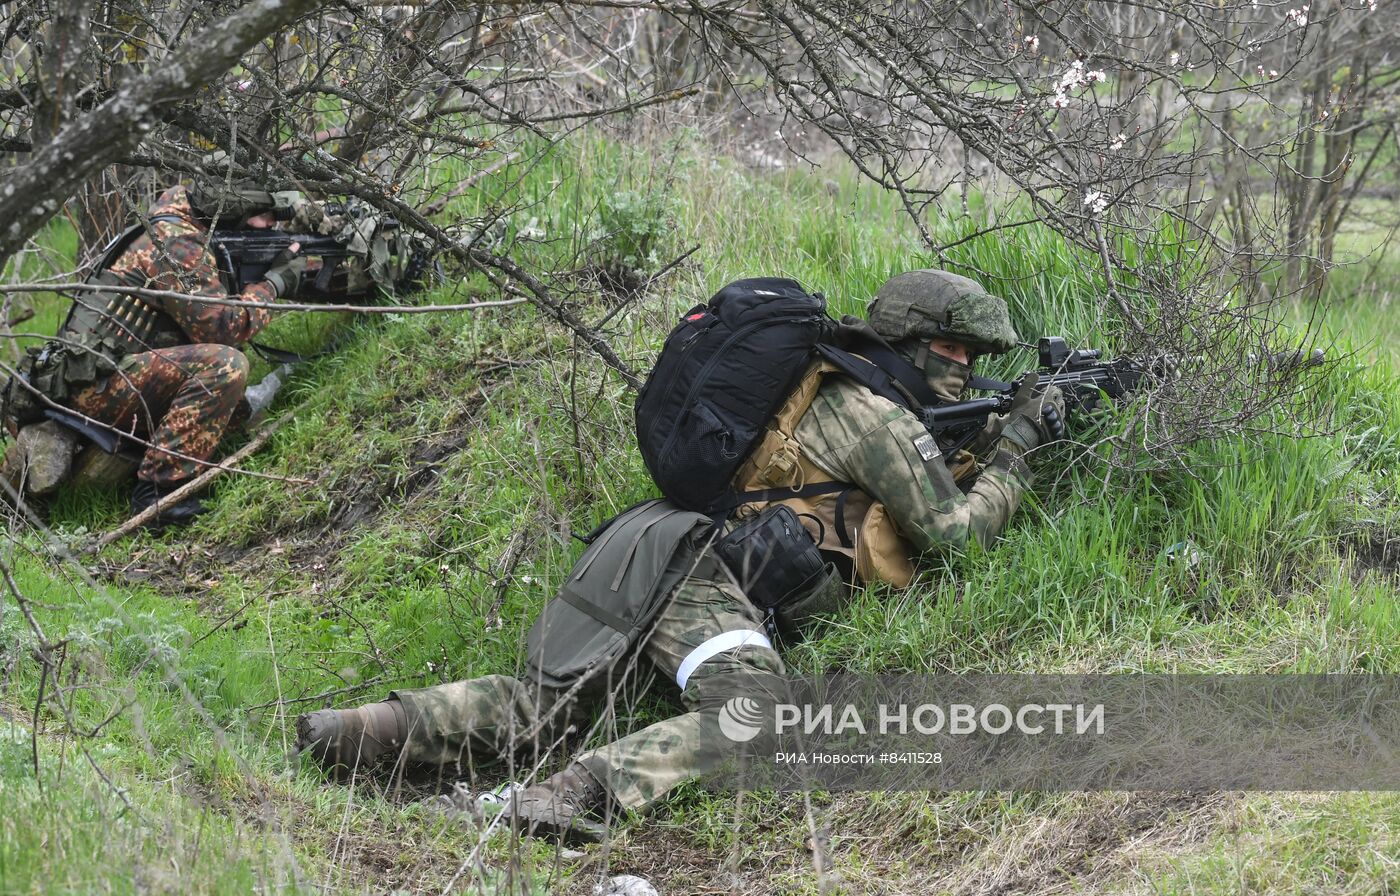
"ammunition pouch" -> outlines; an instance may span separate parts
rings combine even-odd
[[[42,346],[30,347],[17,366],[17,374],[9,378],[3,392],[3,408],[0,413],[6,423],[18,429],[43,419],[50,407],[42,398],[64,405],[71,396],[86,386],[115,372],[118,364],[108,353],[112,347],[88,348],[51,340]]]
[[[147,350],[162,321],[163,313],[136,297],[113,292],[95,291],[79,295],[57,337],[40,346],[28,348],[17,366],[17,375],[6,384],[3,395],[3,419],[19,428],[42,419],[49,406],[39,396],[62,406],[81,389],[113,374],[129,353]],[[117,285],[123,282],[116,275],[105,271],[89,279],[90,283]]]
[[[795,595],[773,611],[773,617],[778,630],[785,638],[792,639],[799,636],[804,626],[817,616],[837,613],[842,609],[850,595],[850,588],[835,563],[827,563],[821,575],[803,593]]]
[[[804,595],[824,576],[826,565],[817,544],[790,507],[774,503],[754,517],[742,523],[716,544],[716,552],[729,569],[748,598],[759,609],[770,612],[796,598]]]
[[[27,381],[23,373],[27,358],[21,360],[19,367],[21,372],[7,378],[3,389],[0,393],[0,419],[12,437],[16,437],[21,429],[42,419],[44,405],[27,386]]]

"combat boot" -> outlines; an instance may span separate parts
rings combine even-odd
[[[394,699],[345,710],[319,710],[301,715],[296,722],[298,752],[308,752],[326,770],[344,777],[359,767],[369,766],[387,756],[396,756],[405,744],[408,732],[405,714],[400,700]]]
[[[159,502],[160,508],[156,516],[148,525],[154,528],[161,528],[168,525],[182,526],[191,523],[194,519],[209,510],[200,499],[192,497],[173,504],[169,503],[168,496],[185,483],[179,483],[165,488],[153,482],[138,479],[137,484],[131,495],[131,512],[134,517]]]
[[[582,764],[575,762],[563,771],[540,783],[511,794],[501,818],[522,835],[552,840],[568,844],[601,841],[607,832],[607,826],[584,816],[604,810],[608,795],[602,785]]]

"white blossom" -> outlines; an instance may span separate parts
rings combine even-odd
[[[1285,17],[1288,22],[1293,25],[1300,28],[1305,27],[1308,21],[1309,5],[1305,4],[1298,9],[1291,9],[1286,12]]]
[[[1092,214],[1097,215],[1102,214],[1107,208],[1109,204],[1109,198],[1101,191],[1096,190],[1086,193],[1083,200],[1083,204]]]
[[[1080,60],[1076,60],[1071,63],[1069,68],[1061,77],[1058,83],[1057,87],[1062,91],[1069,88],[1079,86],[1084,83],[1084,63]]]
[[[1181,53],[1174,51],[1170,54],[1169,61],[1172,66],[1176,66],[1179,62]]]
[[[1031,35],[1024,38],[1024,42],[1029,51],[1032,53],[1038,52],[1040,41],[1039,37],[1035,35]]]
[[[1053,97],[1049,101],[1049,105],[1056,109],[1068,107],[1070,100],[1070,91],[1090,85],[1094,83],[1106,81],[1106,72],[1099,70],[1085,71],[1085,63],[1081,60],[1074,60],[1069,67],[1061,76],[1055,86]]]
[[[1112,142],[1110,145],[1110,149],[1115,151],[1122,149],[1126,142],[1127,136],[1121,131]]]

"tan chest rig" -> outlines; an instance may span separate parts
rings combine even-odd
[[[770,503],[786,504],[803,519],[822,551],[844,555],[851,560],[860,583],[882,582],[906,589],[913,580],[915,550],[900,534],[884,505],[852,485],[849,489],[806,497],[796,497],[743,505],[736,512],[736,518],[745,519],[758,513]],[[797,489],[836,481],[807,456],[794,434],[798,424],[811,405],[826,375],[842,371],[830,362],[821,361],[813,364],[770,423],[756,450],[738,471],[734,483],[737,492],[782,488]],[[963,451],[950,471],[959,483],[978,470],[975,457]]]

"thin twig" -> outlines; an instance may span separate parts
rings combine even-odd
[[[117,528],[99,538],[88,548],[88,552],[95,552],[152,521],[162,509],[171,507],[196,493],[221,474],[234,469],[232,465],[246,458],[261,448],[286,421],[296,416],[295,410],[266,426],[244,446],[220,464],[214,465],[167,496],[160,498],[156,503],[142,511]]]
[[[441,197],[426,205],[420,210],[425,217],[441,213],[452,199],[457,198],[476,186],[485,178],[496,173],[519,157],[520,153],[510,153],[491,165],[475,173]]]
[[[316,702],[324,702],[334,697],[363,690],[380,684],[387,680],[387,676],[377,676],[355,684],[311,695],[300,697],[280,697],[275,700],[257,704],[252,704],[241,707],[247,711],[268,708],[289,706],[294,704]]]
[[[171,290],[162,290],[82,282],[5,285],[0,285],[0,293],[64,292],[71,291],[108,292],[152,298],[174,299],[202,304],[241,307],[254,307],[269,311],[319,311],[323,312],[377,314],[413,314],[470,311],[523,304],[529,300],[523,298],[448,305],[376,305],[276,302],[272,303],[252,301],[225,296],[204,296]]]

